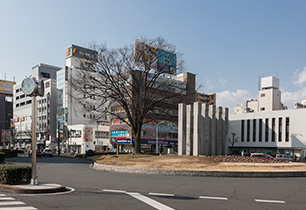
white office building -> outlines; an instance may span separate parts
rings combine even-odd
[[[100,132],[105,132],[109,133],[109,117],[104,115],[103,119],[99,117],[99,113],[93,111],[89,112],[84,105],[78,102],[75,98],[80,98],[79,93],[74,90],[72,83],[73,79],[80,76],[78,67],[80,67],[82,61],[89,62],[94,65],[97,53],[96,51],[74,45],[70,45],[66,51],[66,67],[57,72],[57,122],[60,123],[60,127],[67,126],[71,134],[69,138],[63,141],[63,148],[65,152],[70,152],[73,150],[78,153],[94,149],[97,151],[102,148],[106,150],[110,145],[109,140],[103,139],[102,141],[102,136],[110,136],[103,133],[103,135],[99,138]],[[90,106],[98,106],[99,102],[94,96],[84,95],[83,100],[89,102]],[[92,128],[94,134],[87,137],[85,137],[86,133],[82,131],[86,128]],[[81,137],[75,137],[73,130],[77,130],[81,131]],[[85,148],[90,146],[90,148]]]
[[[241,103],[246,106],[239,106],[235,107],[235,114],[231,114],[229,117],[229,123],[228,138],[232,138],[232,133],[235,133],[238,138],[238,142],[235,143],[232,153],[249,155],[256,152],[264,153],[273,155],[280,154],[288,154],[292,156],[296,156],[300,161],[305,161],[306,153],[306,131],[305,127],[306,123],[306,109],[295,109],[289,110],[284,107],[280,100],[282,95],[278,89],[279,85],[278,79],[274,77],[262,78],[262,88],[259,92],[259,98],[253,101],[249,101],[248,103]],[[231,146],[229,143],[229,148],[231,151]]]
[[[56,72],[62,68],[58,67],[40,63],[32,68],[32,75],[29,76],[34,78],[35,76],[36,80],[43,79],[45,88],[44,97],[36,97],[37,103],[37,140],[38,148],[43,148],[49,145],[56,137]],[[32,128],[32,98],[27,96],[22,92],[21,87],[21,82],[14,86],[14,92],[13,111],[15,124],[16,134],[15,138],[16,145],[14,147],[25,148],[31,144]]]

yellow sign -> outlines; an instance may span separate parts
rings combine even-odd
[[[13,94],[13,87],[16,83],[17,82],[13,82],[4,80],[0,80],[0,93]]]

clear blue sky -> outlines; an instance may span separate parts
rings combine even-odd
[[[162,36],[177,47],[179,51],[183,53],[189,71],[197,75],[198,84],[202,83],[205,88],[201,89],[206,93],[217,92],[217,105],[226,106],[230,108],[248,98],[257,97],[258,81],[258,76],[277,76],[280,80],[283,102],[291,108],[294,101],[300,101],[306,99],[306,33],[306,0],[258,0],[254,1],[242,0],[181,1],[177,0],[122,0],[114,1],[93,0],[83,1],[54,0],[50,1],[18,0],[0,2],[0,71],[2,80],[6,72],[6,80],[12,80],[14,76],[17,82],[21,82],[24,77],[31,74],[31,68],[39,63],[44,63],[59,66],[65,66],[65,50],[68,45],[75,44],[85,47],[89,42],[106,43],[110,47],[119,47],[133,43],[135,39],[140,36],[150,38]]]

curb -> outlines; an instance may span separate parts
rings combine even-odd
[[[60,185],[55,186],[57,187],[44,187],[44,185],[37,185],[41,187],[38,189],[32,188],[32,186],[30,185],[10,185],[0,184],[0,190],[3,191],[14,193],[23,194],[33,194],[52,193],[63,192],[67,191],[67,190],[66,186]],[[46,184],[45,186],[47,186]]]
[[[178,170],[159,169],[141,168],[130,168],[117,166],[113,166],[105,165],[94,163],[92,167],[97,170],[108,172],[131,173],[139,174],[156,175],[180,176],[189,176],[212,177],[231,177],[248,178],[252,177],[265,178],[275,178],[296,177],[306,177],[306,171],[278,172],[245,172],[223,171],[200,171]]]

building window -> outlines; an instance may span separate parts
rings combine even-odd
[[[50,81],[46,82],[46,84],[45,88],[49,88],[50,86],[50,82],[48,82]]]
[[[26,101],[26,104],[31,104],[31,102],[33,101],[30,100]]]
[[[41,72],[41,76],[45,78],[50,78],[50,74],[49,73]]]
[[[272,142],[275,142],[275,138],[276,134],[275,129],[276,129],[275,122],[275,118],[272,118]]]
[[[247,142],[250,142],[250,120],[247,120]]]
[[[263,93],[262,92],[261,97],[265,97],[265,93]]]
[[[25,102],[23,102],[19,104],[21,105],[19,106],[24,106],[25,104]]]
[[[19,100],[19,96],[17,96],[16,99],[16,101]]]
[[[253,119],[253,142],[256,142],[256,119]]]
[[[289,127],[290,121],[289,117],[286,117],[286,137],[285,141],[288,142],[289,142]]]
[[[19,107],[19,104],[16,104],[16,107]]]
[[[86,118],[86,114],[83,114],[83,117]]]
[[[259,142],[262,142],[262,119],[259,119]]]
[[[16,93],[18,93],[20,90],[21,89],[16,89]]]
[[[269,140],[269,119],[267,119],[269,118],[265,119],[265,142],[268,142]]]
[[[241,120],[241,142],[244,142],[244,120]]]
[[[265,111],[265,107],[261,107],[260,110],[261,111]]]
[[[20,96],[20,100],[21,99],[25,97],[25,94],[24,94]]]
[[[282,140],[282,118],[279,118],[279,128],[278,137],[278,141],[281,142]]]

